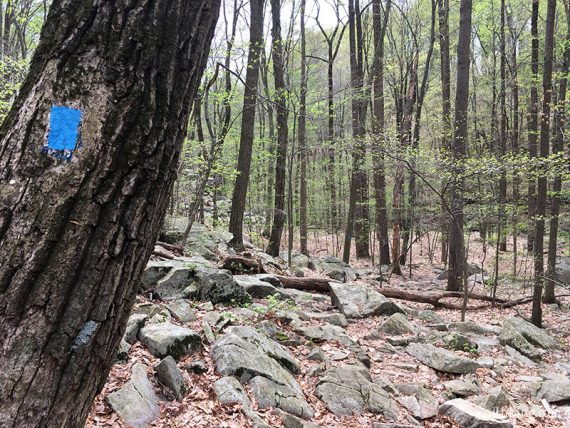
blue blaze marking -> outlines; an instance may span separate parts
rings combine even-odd
[[[80,110],[68,107],[54,105],[51,107],[50,116],[50,128],[48,138],[47,146],[44,146],[43,151],[57,158],[69,161],[79,141],[79,128],[81,120],[81,114]]]

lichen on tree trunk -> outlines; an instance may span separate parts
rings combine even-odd
[[[181,145],[186,133],[189,108],[203,71],[219,9],[219,0],[100,0],[96,1],[54,0],[39,45],[18,98],[0,130],[0,368],[0,427],[56,426],[82,426],[96,393],[102,388],[115,355],[145,265],[151,253],[167,207],[168,196],[175,177]],[[58,159],[45,149],[49,132],[50,112],[53,106],[69,107],[81,111],[80,139],[69,160]]]

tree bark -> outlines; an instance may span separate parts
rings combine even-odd
[[[547,268],[547,279],[543,301],[546,303],[556,303],[555,292],[556,268],[557,254],[558,234],[560,210],[560,193],[562,189],[562,179],[558,174],[554,179],[552,187],[550,228],[549,229],[549,238]],[[555,135],[553,143],[553,154],[563,154],[564,150],[564,129],[566,125],[566,106],[567,76],[569,71],[570,61],[570,4],[564,1],[567,27],[566,46],[564,53],[562,66],[560,72],[561,77],[559,84],[558,99],[555,107],[554,118],[553,131]]]
[[[299,168],[300,170],[299,178],[300,182],[299,208],[300,247],[301,253],[308,255],[307,240],[307,176],[307,153],[306,130],[306,118],[307,72],[306,44],[305,27],[305,6],[306,0],[301,0],[300,7],[300,18],[301,22],[300,26],[301,38],[301,68],[300,99],[298,129],[298,138],[300,162]]]
[[[286,218],[285,207],[285,194],[286,164],[288,140],[288,126],[287,93],[287,89],[284,77],[284,48],[281,33],[281,21],[280,17],[281,7],[281,0],[271,0],[272,22],[272,34],[273,42],[272,47],[273,65],[275,85],[275,92],[277,115],[277,146],[275,164],[275,204],[274,217],[271,230],[267,253],[273,256],[279,256],[282,234]]]
[[[537,157],[538,151],[538,108],[539,104],[537,84],[539,69],[539,48],[538,31],[539,9],[539,0],[532,0],[531,30],[532,45],[531,52],[531,73],[532,71],[530,94],[530,102],[528,122],[528,146],[529,156],[533,158]],[[531,179],[528,185],[528,219],[533,224],[536,213],[537,196],[536,193],[536,181]],[[528,251],[533,251],[535,238],[533,228],[529,227],[527,242]]]
[[[537,195],[534,244],[534,286],[532,312],[532,323],[538,327],[542,327],[542,296],[545,279],[544,270],[544,240],[547,194],[547,182],[546,171],[539,171],[537,182]],[[546,159],[549,155],[550,123],[552,84],[554,30],[556,7],[556,0],[548,0],[545,35],[543,77],[543,99],[540,132],[540,158]]]
[[[238,249],[243,249],[243,224],[247,192],[249,182],[254,138],[257,92],[259,77],[259,66],[261,51],[263,47],[263,18],[264,0],[250,0],[250,35],[248,59],[244,93],[240,140],[237,168],[237,174],[232,197],[232,206],[230,214],[229,232],[233,234],[231,244]]]
[[[91,2],[54,0],[26,81],[0,132],[0,354],[0,427],[32,427],[39,426],[82,427],[95,395],[102,389],[115,356],[142,274],[161,227],[187,128],[189,112],[205,65],[219,9],[219,1],[177,0],[100,1],[94,7]],[[70,131],[66,153],[53,144],[49,123],[58,119],[53,106],[68,107],[67,113],[80,111],[80,124],[68,120],[61,125]]]
[[[459,291],[463,285],[466,273],[465,264],[465,248],[463,234],[464,215],[463,210],[464,203],[463,198],[464,179],[461,175],[463,169],[461,164],[466,154],[468,135],[468,112],[470,61],[471,29],[472,0],[461,0],[460,13],[460,22],[457,52],[457,78],[455,103],[454,134],[452,153],[454,163],[453,168],[454,175],[451,182],[450,191],[451,208],[453,217],[450,222],[449,241],[449,267],[450,273],[448,277],[447,290],[452,291]]]
[[[383,18],[381,16],[381,5],[380,0],[373,0],[373,16],[375,55],[378,61],[376,71],[373,77],[373,118],[372,125],[374,137],[372,154],[373,164],[373,175],[376,209],[375,221],[379,244],[379,265],[390,265],[390,250],[388,230],[388,214],[386,196],[385,158],[384,154],[385,146],[385,120],[384,97],[384,41],[392,0],[388,0]]]

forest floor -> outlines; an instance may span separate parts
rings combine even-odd
[[[322,427],[357,427],[410,426],[439,427],[462,426],[448,417],[437,414],[437,406],[451,398],[460,397],[479,403],[500,390],[507,397],[505,402],[490,406],[518,427],[570,427],[570,406],[551,400],[537,398],[537,390],[548,381],[570,382],[570,297],[561,297],[561,305],[544,305],[544,326],[546,331],[559,345],[557,349],[541,350],[540,362],[533,362],[516,353],[510,355],[499,341],[498,334],[504,321],[512,317],[530,318],[530,303],[506,309],[488,306],[483,309],[467,310],[467,320],[487,329],[484,333],[471,331],[464,333],[477,345],[477,349],[453,351],[457,356],[487,362],[470,374],[453,374],[433,369],[405,351],[405,345],[415,342],[432,343],[439,347],[446,347],[443,338],[460,326],[460,311],[434,307],[428,304],[396,301],[405,308],[416,334],[411,336],[382,333],[373,334],[389,317],[385,315],[373,315],[349,320],[342,331],[350,338],[350,342],[334,337],[318,341],[306,334],[307,328],[327,325],[326,320],[307,317],[296,318],[288,313],[339,314],[339,309],[326,294],[300,292],[293,295],[294,303],[276,303],[271,299],[254,299],[253,304],[240,307],[192,303],[193,319],[189,322],[171,321],[200,333],[203,347],[198,351],[177,361],[189,390],[181,401],[176,401],[168,388],[161,384],[149,368],[149,376],[161,399],[159,417],[147,426],[160,427],[252,427],[250,416],[241,404],[224,405],[217,400],[213,385],[221,376],[216,370],[216,362],[212,355],[212,344],[203,336],[203,321],[216,313],[225,319],[218,335],[231,325],[258,327],[268,321],[279,330],[280,344],[299,362],[300,370],[295,377],[308,404],[314,412],[311,422]],[[386,415],[366,408],[352,415],[335,414],[318,396],[317,387],[333,367],[362,366],[357,349],[363,350],[368,357],[368,372],[371,380],[389,392],[399,411],[398,420],[389,420]],[[87,423],[88,427],[127,426],[106,400],[109,394],[121,389],[130,378],[132,365],[141,362],[152,368],[161,361],[137,341],[130,347],[127,360],[114,364],[104,389],[96,399]],[[430,261],[429,245],[425,239],[414,255],[412,277],[385,276],[381,286],[425,293],[445,290],[445,281],[437,279],[439,272]],[[512,253],[504,253],[500,259],[500,273],[506,278],[498,283],[497,296],[511,300],[529,295],[531,290],[526,281],[512,281]],[[244,385],[255,412],[268,427],[288,426],[311,427],[310,423],[297,420],[284,423],[280,413],[259,405],[249,385]],[[350,283],[383,293],[370,262],[359,261],[350,266],[355,270],[368,272]],[[494,256],[491,250],[484,255],[479,242],[471,242],[471,261],[480,265],[485,261],[485,272],[492,268]],[[185,368],[197,360],[206,364],[206,372],[198,375]],[[474,293],[490,294],[489,284],[472,283]],[[161,307],[166,302],[150,301],[147,295],[140,295],[137,301],[138,306],[151,303]],[[449,380],[463,381],[462,387],[473,387],[471,391],[455,391]],[[425,402],[417,398],[419,385],[428,390],[431,397]],[[304,269],[305,277],[324,277],[322,272]],[[313,360],[316,346],[323,352],[323,361]],[[250,317],[248,308],[255,307],[267,308]],[[311,249],[325,257],[321,242]],[[414,316],[432,310],[434,317]],[[529,261],[523,255],[518,259],[522,266]],[[445,325],[443,332],[435,325]],[[381,425],[396,422],[403,425]]]

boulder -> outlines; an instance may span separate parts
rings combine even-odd
[[[259,333],[251,327],[229,327],[223,336],[216,340],[212,346],[211,353],[218,373],[224,376],[236,375],[243,384],[257,376],[263,376],[280,385],[286,386],[302,396],[302,391],[299,385],[291,373],[298,373],[300,369],[299,364],[287,349],[276,342]]]
[[[127,426],[135,428],[144,428],[148,426],[160,416],[160,407],[158,398],[153,389],[153,386],[147,376],[147,366],[140,363],[135,363],[132,368],[130,380],[120,389],[108,395],[107,400],[112,408],[121,418]]]
[[[456,396],[462,397],[466,397],[474,395],[478,395],[481,391],[479,386],[475,382],[464,380],[456,379],[454,380],[447,381],[443,383],[443,384],[447,390]]]
[[[570,380],[565,379],[563,380],[548,380],[541,383],[538,389],[535,394],[535,397],[539,400],[545,400],[549,403],[553,403],[562,404],[570,402]]]
[[[117,352],[116,360],[120,362],[126,362],[128,359],[128,354],[130,350],[131,346],[131,344],[130,344],[123,339],[122,339],[119,345],[119,348]]]
[[[559,345],[555,339],[550,336],[542,329],[537,327],[521,318],[513,317],[506,320],[503,324],[503,330],[506,327],[511,327],[519,333],[529,342],[534,345],[547,350],[558,349]]]
[[[353,281],[357,279],[356,273],[352,270],[348,264],[337,258],[330,256],[313,259],[312,265],[323,272],[328,277],[336,281],[345,282]]]
[[[333,325],[344,327],[349,326],[346,318],[343,314],[337,313],[324,312],[320,313],[316,312],[309,312],[299,311],[298,314],[301,319],[308,320],[310,319],[321,320]]]
[[[213,387],[214,391],[219,402],[226,405],[239,404],[250,406],[249,400],[242,385],[240,383],[234,376],[227,376],[221,378],[214,382]]]
[[[438,413],[448,417],[458,424],[461,428],[476,428],[480,427],[491,428],[512,428],[513,425],[508,418],[503,415],[496,413],[462,399],[455,399],[443,403],[439,408]]]
[[[198,375],[206,373],[208,371],[208,367],[207,363],[202,360],[194,360],[186,365],[185,368],[187,371]]]
[[[199,335],[191,329],[174,325],[169,323],[163,323],[159,324],[153,324],[143,327],[139,333],[139,339],[149,350],[154,355],[160,358],[164,358],[170,355],[176,360],[185,355],[191,354],[199,350],[201,346],[201,339]]]
[[[379,293],[363,285],[342,284],[333,282],[330,282],[332,304],[337,307],[348,318],[361,318],[369,316],[384,315],[391,315],[395,313],[404,313],[404,311],[396,304]]]
[[[163,300],[174,300],[184,297],[184,290],[194,282],[195,265],[179,262],[171,262],[171,268],[166,275],[158,280],[154,288],[154,292]]]
[[[468,358],[458,356],[454,353],[448,350],[442,349],[429,344],[412,343],[406,347],[406,352],[417,359],[424,364],[436,370],[449,373],[461,374],[474,373],[479,366],[477,362]]]
[[[285,385],[280,385],[262,376],[257,376],[250,380],[248,384],[257,402],[260,409],[271,408],[278,408],[293,415],[306,419],[312,418],[314,412],[308,404],[302,395]]]
[[[280,410],[276,410],[276,414],[281,417],[284,428],[319,428],[318,425],[306,420],[302,419],[298,417],[282,411]]]
[[[140,329],[145,323],[149,315],[143,314],[133,314],[128,318],[126,329],[123,338],[127,343],[132,344],[136,342],[138,333]]]
[[[323,362],[327,359],[324,353],[319,347],[314,347],[310,352],[307,357],[308,360]]]
[[[470,333],[482,335],[499,335],[501,331],[501,327],[485,324],[479,324],[472,321],[466,321],[462,322],[455,322],[450,324],[451,329],[457,330],[463,333]]]
[[[443,341],[447,347],[453,350],[460,351],[470,352],[471,351],[477,351],[479,345],[468,337],[460,333],[453,332],[443,337]]]
[[[155,371],[160,382],[165,386],[171,390],[177,400],[181,401],[186,390],[185,382],[181,372],[172,356],[167,356],[154,367]]]
[[[401,384],[397,386],[403,395],[397,398],[398,402],[409,411],[414,418],[421,420],[431,418],[437,414],[438,406],[438,402],[428,389],[421,385],[412,384],[410,388],[401,388]]]
[[[570,257],[566,256],[558,256],[556,264],[556,274],[558,279],[563,283],[570,286]]]
[[[229,271],[202,267],[197,269],[194,275],[194,282],[184,290],[184,297],[196,300],[209,301],[214,304],[221,303],[226,303],[241,304],[251,302],[251,297],[242,286],[239,285]]]
[[[257,298],[265,298],[269,296],[277,294],[282,297],[285,295],[279,291],[278,288],[268,282],[262,280],[255,276],[243,275],[237,275],[233,277],[239,285],[244,288],[247,293],[252,297]]]
[[[372,383],[367,370],[361,367],[350,365],[338,367],[333,367],[327,370],[317,385],[316,392],[317,397],[322,400],[328,409],[336,415],[360,415],[367,411],[383,415],[389,419],[398,419],[398,404],[379,385]]]
[[[490,391],[489,394],[481,396],[475,399],[476,404],[480,405],[488,410],[494,411],[499,410],[504,407],[510,404],[510,398],[506,391],[501,386],[497,386]]]
[[[391,335],[398,335],[415,334],[417,330],[407,319],[405,315],[401,313],[395,313],[385,320],[377,331]]]
[[[189,301],[183,299],[179,300],[176,300],[168,304],[167,305],[167,309],[180,321],[184,323],[192,322],[197,320],[196,316],[190,305]]]
[[[540,361],[542,357],[542,353],[534,346],[511,324],[505,323],[499,337],[500,343],[505,346],[510,346],[525,356],[534,361]]]
[[[144,291],[149,288],[153,288],[159,280],[166,276],[171,269],[172,269],[174,265],[172,261],[168,260],[169,261],[161,261],[150,260],[147,264],[143,273],[141,281],[141,287]]]

